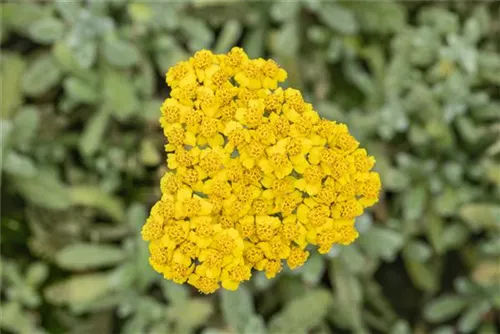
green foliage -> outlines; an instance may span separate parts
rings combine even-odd
[[[325,333],[380,333],[403,334],[499,333],[500,329],[500,60],[498,32],[498,2],[297,1],[255,2],[231,1],[57,1],[1,3],[1,163],[2,177],[1,255],[2,333],[202,333],[206,334]],[[160,197],[159,180],[165,171],[164,137],[158,123],[160,105],[169,92],[163,81],[168,68],[203,47],[224,53],[234,45],[242,45],[251,57],[272,57],[290,73],[286,84],[300,89],[323,117],[346,123],[359,141],[376,157],[384,191],[379,204],[356,221],[361,237],[350,247],[335,246],[327,256],[319,256],[313,248],[308,262],[297,271],[284,270],[274,281],[259,273],[235,292],[223,291],[214,296],[202,296],[187,286],[166,281],[149,267],[147,244],[141,240],[140,229],[152,204]]]

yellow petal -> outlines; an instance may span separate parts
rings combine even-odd
[[[223,288],[233,291],[238,289],[240,283],[235,281],[229,280],[223,280],[222,283]]]
[[[300,204],[297,210],[297,219],[302,223],[307,223],[308,221],[309,208],[304,204]]]

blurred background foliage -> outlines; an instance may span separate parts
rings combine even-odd
[[[499,333],[500,308],[500,6],[498,2],[359,2],[131,1],[71,1],[5,2],[1,4],[1,127],[2,157],[1,270],[1,331],[7,333],[199,333],[205,334],[324,333],[377,333],[406,334]],[[327,257],[313,256],[301,270],[282,273],[277,279],[267,280],[259,274],[236,292],[223,292],[208,296],[164,280],[148,266],[146,245],[139,233],[151,205],[159,198],[159,179],[165,171],[164,138],[158,124],[160,102],[169,95],[163,76],[170,66],[204,47],[224,53],[236,44],[244,47],[251,57],[272,57],[289,72],[288,85],[301,89],[323,117],[344,122],[376,158],[385,191],[379,204],[356,222],[362,236],[350,247],[334,247]]]

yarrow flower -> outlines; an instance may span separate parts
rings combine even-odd
[[[334,244],[349,245],[359,236],[353,223],[364,209],[376,203],[381,185],[379,174],[371,171],[375,161],[349,132],[346,125],[322,119],[309,103],[305,102],[300,91],[291,88],[283,89],[277,84],[286,80],[287,73],[272,60],[250,59],[241,48],[234,47],[228,54],[216,55],[207,50],[199,51],[191,58],[172,67],[166,75],[166,82],[172,91],[161,107],[160,123],[168,142],[166,146],[168,171],[161,180],[162,198],[152,207],[150,215],[142,229],[142,238],[149,242],[150,265],[166,278],[180,284],[187,282],[203,293],[211,293],[222,287],[229,290],[236,290],[240,283],[250,279],[253,270],[264,271],[268,278],[276,277],[286,263],[291,270],[302,266],[309,257],[308,245],[314,245],[321,254],[327,253]]]

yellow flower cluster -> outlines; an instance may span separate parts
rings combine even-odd
[[[168,142],[166,146],[168,171],[161,180],[162,198],[153,207],[142,232],[143,239],[149,242],[150,264],[166,278],[180,284],[187,282],[203,293],[213,293],[221,286],[232,291],[243,281],[249,280],[253,269],[264,272],[269,279],[281,271],[283,259],[291,269],[303,266],[309,255],[307,244],[317,245],[319,253],[327,253],[334,243],[348,245],[358,237],[353,221],[367,207],[377,202],[381,183],[378,174],[370,171],[375,162],[349,133],[346,125],[320,118],[310,103],[306,103],[299,90],[278,88],[278,83],[286,79],[287,73],[272,60],[250,59],[241,48],[234,47],[228,54],[216,55],[207,50],[200,51],[187,61],[178,63],[167,72],[166,81],[171,88],[171,95],[162,105],[160,122]]]

